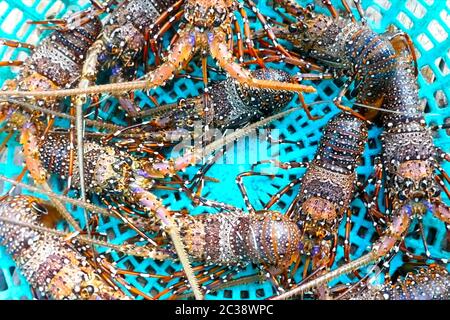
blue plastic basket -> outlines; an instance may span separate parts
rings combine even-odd
[[[448,34],[450,30],[450,2],[441,0],[362,0],[363,5],[373,29],[382,33],[391,23],[411,35],[420,56],[418,63],[421,71],[419,79],[420,95],[427,103],[427,121],[431,124],[449,123],[450,113],[447,100],[450,96],[449,45]],[[24,27],[27,19],[43,19],[56,12],[59,18],[68,11],[82,8],[86,1],[43,1],[9,0],[0,2],[0,37],[35,42],[46,34],[36,36],[36,28],[32,26]],[[304,148],[280,145],[280,160],[311,160],[316,150],[322,128],[338,111],[333,105],[316,105],[312,114],[324,116],[319,121],[309,121],[303,111],[296,112],[272,125],[280,134],[291,140],[302,141]],[[209,198],[245,208],[241,195],[234,179],[241,172],[250,170],[251,164],[222,164],[218,161],[207,174],[219,179],[221,183],[207,183],[203,194]],[[28,284],[4,249],[0,247],[0,299],[31,299],[32,295]],[[250,195],[250,201],[258,208],[294,177],[302,177],[303,169],[276,172],[283,176],[272,180],[262,177],[250,178],[244,182]],[[360,200],[354,200],[351,239],[352,248],[351,253],[352,260],[366,253],[371,244],[375,233],[371,221],[366,218],[366,211]],[[237,286],[207,295],[207,299],[262,299],[273,295],[272,285],[268,282]],[[202,83],[183,78],[163,88],[156,88],[154,92],[160,103],[169,103],[181,98],[198,95],[202,89]],[[434,256],[449,258],[445,225],[429,214],[424,219],[430,252]],[[126,257],[118,262],[118,267],[130,268],[136,271],[169,274],[174,270],[180,270],[180,265],[172,261],[159,262]],[[19,153],[20,147],[17,142],[11,142],[5,152],[0,155],[0,173],[14,178],[22,170],[22,160]],[[373,160],[380,152],[381,146],[378,137],[381,132],[379,128],[371,128],[363,163],[357,173],[366,177],[371,173]],[[161,191],[157,193],[172,210],[187,208],[192,214],[206,212],[204,207],[194,208],[184,195]],[[306,96],[307,101],[331,100],[340,89],[333,81],[324,81],[317,85],[317,93]],[[122,232],[116,219],[101,219],[101,231],[114,235],[113,243],[119,243],[135,234],[131,231]],[[123,113],[117,109],[117,101],[109,99],[102,104],[100,115],[103,119],[124,125]],[[130,277],[126,280],[143,291],[154,295],[166,287],[154,279]],[[407,237],[406,246],[417,254],[425,254],[420,237]],[[449,150],[448,132],[440,131],[434,142],[445,150]],[[0,48],[1,60],[14,59],[25,52],[18,50],[12,51],[6,48]],[[283,212],[294,196],[297,189],[290,195],[285,195],[274,208]],[[265,1],[258,1],[259,8],[267,16],[280,19]],[[14,77],[14,72],[8,68],[0,68],[0,82]],[[136,93],[141,107],[146,108],[152,105],[145,93]],[[390,271],[394,272],[403,262],[400,252],[391,264]],[[343,264],[343,248],[339,245],[335,266]],[[238,272],[238,276],[250,275],[256,270],[249,266]],[[352,276],[345,276],[335,282],[351,282],[355,280]],[[62,190],[56,179],[52,179],[51,184],[57,190]],[[344,224],[340,230],[340,242],[343,243]],[[253,27],[260,28],[260,24],[251,18]],[[80,210],[74,212],[74,217],[81,218]],[[112,259],[118,260],[119,256],[112,252]],[[301,278],[300,272],[294,279],[298,282]],[[193,167],[186,174],[191,174],[196,171]],[[194,73],[200,74],[198,68],[194,66]],[[293,101],[290,106],[296,106],[299,101]],[[298,1],[305,5],[312,1]],[[333,2],[340,8],[340,1]],[[0,141],[6,136],[2,132]],[[447,163],[443,168],[450,169]],[[317,10],[325,11],[322,7]]]

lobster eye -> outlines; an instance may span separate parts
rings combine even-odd
[[[431,189],[431,193],[432,197],[439,197],[441,192],[440,189],[436,188],[437,187],[432,187]]]
[[[396,175],[394,178],[394,182],[395,182],[400,185],[401,184],[403,184],[405,180],[402,176],[400,176]]]
[[[81,289],[80,293],[83,299],[89,299],[95,291],[93,286],[91,285],[87,285]]]
[[[112,46],[111,53],[115,55],[117,55],[120,51],[119,47],[115,46]]]
[[[403,201],[407,199],[407,196],[405,191],[401,191],[398,195],[399,200]]]
[[[314,11],[315,9],[315,4],[313,3],[311,3],[307,5],[306,8],[308,11]]]
[[[428,187],[428,181],[425,179],[423,179],[420,183],[420,187],[422,190],[426,190]]]
[[[214,28],[215,27],[219,27],[221,25],[222,21],[221,19],[217,17],[217,19],[216,17],[213,23]]]
[[[298,31],[298,29],[297,25],[293,24],[290,24],[288,28],[289,32],[294,33]]]
[[[414,185],[414,182],[413,181],[409,179],[405,179],[403,182],[403,185],[407,188],[409,188]]]

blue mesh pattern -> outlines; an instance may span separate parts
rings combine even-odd
[[[448,1],[410,0],[362,0],[363,6],[375,31],[382,33],[392,24],[405,31],[411,36],[419,55],[420,83],[420,95],[427,104],[427,122],[431,124],[441,124],[449,122],[449,110],[447,100],[450,95],[449,76],[448,34],[450,30],[449,6]],[[308,161],[313,158],[323,127],[339,110],[329,104],[319,104],[312,108],[313,115],[324,116],[318,121],[309,121],[304,111],[298,111],[272,124],[271,128],[281,137],[302,142],[302,148],[290,145],[279,145],[280,161]],[[34,1],[32,6],[27,6],[28,0],[0,1],[0,37],[26,41],[36,36],[36,26],[30,26],[24,31],[20,31],[27,19],[43,19],[55,10],[54,5],[60,5],[57,16],[62,16],[70,9],[76,9],[78,1]],[[208,175],[218,179],[220,183],[206,183],[203,193],[205,197],[245,208],[243,200],[235,181],[237,174],[251,169],[251,164],[245,161],[241,164],[224,164],[219,161],[209,170]],[[258,209],[291,180],[303,176],[304,168],[286,171],[277,171],[277,177],[273,179],[265,177],[251,177],[244,181],[252,203]],[[31,298],[32,294],[29,286],[19,272],[15,272],[15,264],[5,252],[4,248],[0,248],[0,299],[16,299]],[[367,216],[365,207],[359,199],[352,203],[353,213],[351,239],[351,258],[355,259],[368,252],[376,231]],[[161,88],[154,89],[151,93],[161,103],[171,103],[178,99],[197,95],[202,92],[203,83],[189,79],[179,79]],[[274,294],[270,282],[242,285],[206,295],[208,299],[263,299]],[[172,261],[159,262],[128,257],[122,258],[113,252],[111,258],[119,261],[117,267],[166,275],[180,268],[180,264]],[[429,214],[424,219],[430,252],[433,256],[449,257],[445,225]],[[16,177],[23,168],[17,140],[11,139],[7,149],[0,156],[0,172],[10,177]],[[369,133],[369,140],[362,164],[357,173],[367,178],[372,171],[373,158],[380,154],[381,146],[379,139],[380,129],[373,127]],[[211,210],[202,207],[194,207],[184,194],[162,191],[156,192],[172,210],[188,209],[193,215]],[[120,243],[135,235],[132,231],[119,229],[119,221],[111,218],[101,218],[100,231],[107,233],[114,243]],[[329,101],[339,93],[339,83],[334,81],[314,83],[318,93],[305,95],[307,102],[322,100]],[[122,125],[127,123],[115,99],[110,98],[102,103],[99,114],[100,118]],[[156,294],[167,287],[154,279],[127,276],[127,280],[142,291],[152,294]],[[414,232],[407,238],[406,245],[414,253],[425,254],[421,239]],[[17,9],[24,14],[9,31],[3,31],[3,23],[11,13],[17,14]],[[298,186],[293,192],[282,197],[273,208],[283,212],[295,196]],[[265,1],[258,1],[258,7],[264,15],[281,21],[279,17]],[[436,134],[435,144],[448,151],[448,133],[442,130]],[[154,106],[146,94],[137,91],[136,97],[142,109]],[[10,56],[8,48],[0,48],[0,56],[4,59],[15,59],[21,51],[15,49]],[[10,68],[0,68],[0,82],[15,76]],[[389,266],[392,273],[401,265],[403,256],[399,253]],[[338,246],[335,268],[343,263],[343,245]],[[253,274],[256,269],[251,265],[238,272],[239,277]],[[59,193],[63,190],[62,184],[52,177],[51,184]],[[333,282],[354,282],[354,277],[349,275]],[[81,211],[69,207],[77,219],[82,221]],[[252,28],[260,28],[261,24],[251,15]],[[194,75],[201,75],[199,67],[191,62]],[[340,229],[340,243],[344,243],[344,222]],[[185,175],[192,176],[198,168],[189,168]],[[301,280],[301,268],[295,276],[296,281]],[[289,107],[298,106],[298,100],[294,99]],[[335,0],[334,4],[341,9],[339,1]],[[2,142],[7,133],[0,133]],[[326,12],[325,8],[317,7],[319,11]],[[304,5],[312,1],[298,1]],[[287,68],[291,73],[298,70]],[[0,186],[6,190],[10,185]],[[443,168],[450,169],[447,163]]]

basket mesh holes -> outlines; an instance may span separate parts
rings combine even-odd
[[[408,0],[406,3],[406,7],[415,17],[420,19],[424,17],[427,11],[417,0]]]
[[[229,290],[224,290],[224,293],[223,294],[224,298],[231,299],[233,296],[233,291]]]
[[[137,282],[143,287],[147,286],[148,282],[149,281],[145,278],[140,276],[137,276],[136,279]]]
[[[366,15],[369,20],[372,21],[373,25],[378,26],[380,25],[383,17],[378,8],[370,7],[366,10]]]
[[[440,43],[444,41],[448,38],[448,34],[443,28],[436,20],[431,20],[433,21],[429,24],[427,29],[434,38],[434,39]]]
[[[11,34],[17,25],[22,22],[23,15],[22,11],[16,8],[13,8],[4,20],[0,27],[2,30],[10,34]]]
[[[324,93],[328,96],[333,96],[335,93],[333,89],[334,88],[332,88],[328,86],[324,89]]]
[[[150,291],[150,295],[155,296],[159,294],[160,290],[154,287],[152,287],[152,289]]]
[[[434,46],[432,42],[426,34],[423,33],[418,36],[417,40],[425,51],[430,51]]]
[[[431,246],[435,246],[434,245],[437,239],[437,229],[433,227],[429,227],[428,230],[426,237],[427,244]]]
[[[443,76],[446,76],[450,74],[450,70],[447,64],[443,58],[439,58],[435,60],[436,66],[438,66],[439,70],[440,70]]]
[[[6,291],[8,288],[8,286],[6,282],[4,273],[2,269],[0,269],[0,291]]]
[[[107,236],[109,240],[113,240],[117,237],[116,236],[115,232],[113,228],[108,228],[106,231]]]
[[[240,298],[243,299],[249,299],[250,296],[248,291],[246,290],[242,290],[240,293]]]
[[[170,265],[168,265],[165,269],[165,270],[167,273],[168,274],[172,274],[176,272],[177,270]],[[153,272],[156,273],[155,269]]]
[[[364,239],[367,236],[368,230],[369,229],[363,226],[360,226],[357,232],[357,234],[359,237]]]
[[[397,15],[397,19],[401,25],[402,25],[407,29],[411,29],[413,27],[413,23],[411,19],[403,12],[401,12]]]
[[[259,298],[264,298],[266,296],[265,293],[264,289],[262,288],[258,289],[256,291],[256,296]]]
[[[323,112],[325,115],[331,112],[331,108],[328,106],[326,106],[323,110]]]
[[[427,100],[425,104],[425,110],[424,108],[425,113],[430,113],[430,105]]]
[[[298,131],[297,130],[293,125],[289,125],[287,128],[288,132],[292,134],[294,134]]]
[[[422,66],[421,71],[422,75],[426,81],[430,84],[434,83],[436,79],[436,77],[433,71],[430,67],[430,66],[427,65],[423,67]]]
[[[382,7],[386,10],[388,10],[391,6],[392,5],[390,0],[375,0],[374,2],[381,6]]]
[[[448,99],[446,95],[443,90],[439,90],[435,92],[434,97],[437,104],[439,108],[446,108],[448,105]]]

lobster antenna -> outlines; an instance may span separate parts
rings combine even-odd
[[[159,115],[164,113],[164,112],[172,110],[172,109],[177,107],[179,104],[179,102],[175,102],[175,103],[166,104],[155,107],[145,110],[140,111],[137,116],[142,118],[142,117]]]
[[[155,84],[149,80],[138,80],[134,81],[99,85],[95,85],[90,87],[84,88],[65,89],[47,90],[24,91],[8,90],[4,90],[0,91],[0,96],[27,97],[63,97],[70,96],[100,94],[106,92],[113,94],[133,91],[138,90],[151,89],[155,87]],[[314,93],[315,92],[315,88],[311,86],[296,84],[290,84],[290,88],[285,91]],[[245,79],[243,81],[248,84],[249,80]],[[236,80],[243,80],[240,78]]]
[[[75,120],[76,118],[70,115],[49,109],[41,107],[25,102],[9,98],[10,99],[0,99],[0,102],[7,102],[26,108],[33,111],[37,111],[57,117],[70,120]],[[84,119],[86,125],[93,126],[106,129],[113,131],[122,129],[124,127],[116,125],[89,119]]]
[[[92,238],[89,238],[85,236],[80,234],[61,231],[43,226],[23,221],[12,219],[6,217],[0,216],[0,221],[3,222],[31,229],[44,233],[51,234],[63,238],[69,239],[74,238],[85,243],[89,243],[108,248],[125,254],[130,255],[160,260],[166,256],[164,254],[153,249],[148,249],[144,247],[137,247],[134,245],[118,245],[114,244],[104,241]]]
[[[302,110],[302,108],[293,108],[286,111],[277,114],[252,124],[246,127],[231,133],[231,134],[223,136],[223,137],[207,145],[204,149],[197,153],[197,155],[201,154],[209,154],[226,145],[233,141],[241,139],[244,136],[248,134],[252,131],[273,121],[279,119],[288,115],[296,111]]]
[[[255,275],[247,276],[222,283],[209,289],[206,287],[208,293],[212,292],[216,292],[220,290],[236,286],[254,283],[257,282],[264,282],[266,279],[265,275],[257,274]],[[182,299],[192,298],[193,297],[193,293],[188,293],[177,296],[177,299],[183,300]]]
[[[235,131],[230,134],[226,135],[219,139],[213,142],[206,146],[202,150],[193,152],[194,154],[197,153],[196,156],[200,158],[204,155],[210,154],[233,141],[238,140],[252,131],[257,129],[258,127],[266,125],[274,121],[284,117],[296,111],[303,110],[303,107],[296,107],[274,115],[261,120],[239,130]],[[311,106],[328,102],[333,102],[331,101],[319,101],[308,104],[308,106]]]
[[[35,187],[6,177],[0,174],[0,180],[7,182],[20,187],[25,188],[33,192],[43,194],[47,196],[51,199],[57,199],[77,206],[85,208],[91,211],[99,213],[105,216],[119,218],[108,210],[80,200],[74,199],[66,196],[55,194],[57,193],[52,192],[50,188],[46,190]],[[118,217],[125,223],[135,227],[135,231],[139,233],[146,241],[155,246],[157,246],[157,243],[142,232],[128,219],[122,216]],[[78,231],[82,231],[81,229]]]
[[[374,110],[378,110],[383,112],[396,114],[403,115],[413,115],[417,113],[411,113],[398,111],[375,107],[355,102],[353,104],[356,106],[364,107],[365,108]],[[440,114],[431,113],[427,113],[427,115],[433,116],[437,116]]]
[[[275,297],[271,300],[285,300],[301,294],[312,289],[325,284],[341,276],[349,273],[373,262],[377,259],[375,252],[370,252],[363,256],[358,259],[353,261],[338,268],[304,284],[285,293]]]

